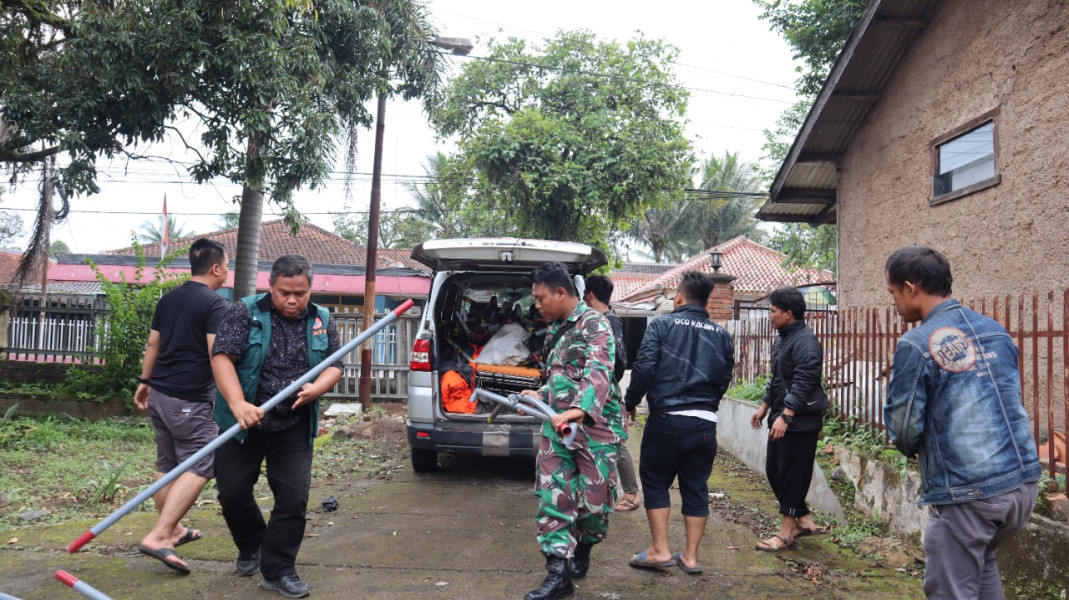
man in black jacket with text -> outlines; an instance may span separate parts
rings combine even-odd
[[[709,513],[707,484],[716,452],[716,426],[719,401],[731,383],[734,361],[733,341],[727,331],[711,321],[705,307],[713,288],[711,278],[697,271],[687,271],[680,281],[672,313],[654,318],[649,324],[632,370],[630,384],[625,396],[626,410],[633,420],[638,403],[646,396],[650,412],[641,444],[640,475],[652,540],[650,548],[632,557],[630,565],[643,568],[665,568],[677,565],[690,575],[702,572],[697,553]],[[670,512],[669,486],[678,477],[687,540],[684,550],[673,554],[668,547],[668,527]]]

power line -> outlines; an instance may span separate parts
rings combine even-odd
[[[577,69],[569,69],[538,64],[468,54],[459,58],[509,64],[516,66],[535,68],[567,74],[576,74],[609,79],[658,87],[669,87],[669,84],[657,83],[616,75]],[[775,102],[784,104],[793,105],[796,101],[783,100],[775,98],[756,96],[681,85],[675,87],[692,91],[710,93],[747,99]]]

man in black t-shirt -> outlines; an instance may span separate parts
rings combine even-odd
[[[225,247],[206,238],[193,243],[189,252],[191,278],[181,286],[164,295],[156,305],[138,387],[134,396],[135,405],[142,410],[148,409],[157,438],[157,479],[168,473],[218,436],[218,427],[212,418],[215,389],[209,354],[222,318],[227,308],[225,300],[215,292],[227,281],[228,259]],[[201,531],[183,526],[180,522],[213,474],[213,456],[207,456],[153,496],[159,516],[155,525],[138,546],[140,552],[158,559],[170,568],[183,573],[189,573],[188,565],[175,553],[175,547],[201,538]]]
[[[612,328],[616,347],[614,369],[614,379],[618,384],[623,377],[626,366],[626,347],[624,342],[623,323],[610,307],[611,298],[614,290],[614,285],[608,277],[596,275],[587,278],[584,300],[589,306],[605,315]],[[624,493],[614,506],[613,511],[625,512],[637,509],[640,505],[638,494],[639,489],[632,456],[625,440],[620,445],[620,450],[617,462],[617,473],[620,485]],[[625,417],[624,422],[625,427],[627,422]]]

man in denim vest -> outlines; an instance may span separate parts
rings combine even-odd
[[[220,394],[215,403],[215,418],[222,431],[239,422],[243,431],[216,451],[215,469],[220,505],[238,551],[237,568],[239,575],[249,576],[260,570],[263,576],[261,586],[290,598],[307,597],[310,588],[295,572],[295,560],[304,536],[314,440],[318,429],[318,398],[333,388],[343,372],[341,360],[328,367],[313,382],[304,384],[298,393],[265,412],[259,407],[340,348],[337,328],[327,310],[309,302],[313,270],[305,258],[298,255],[283,255],[274,262],[269,279],[269,292],[235,301],[224,317],[213,347],[212,367]],[[266,524],[252,491],[266,459],[266,477],[275,496],[270,519]]]
[[[884,411],[885,423],[897,448],[908,457],[919,455],[922,478],[920,505],[930,505],[930,517],[923,541],[926,558],[924,589],[928,599],[1002,599],[1003,593],[996,557],[996,547],[1027,524],[1036,501],[1041,469],[1022,402],[1017,350],[1006,330],[993,320],[969,310],[951,297],[952,278],[948,261],[938,250],[912,245],[894,252],[886,262],[885,279],[897,310],[906,322],[922,322],[900,338],[894,357],[893,374]]]

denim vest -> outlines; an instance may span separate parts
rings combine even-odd
[[[254,402],[258,391],[260,374],[270,345],[271,327],[270,304],[266,311],[260,307],[267,294],[265,293],[240,299],[248,310],[251,317],[250,329],[243,357],[235,366],[245,399],[249,402]],[[329,310],[314,304],[317,318],[307,318],[307,341],[309,357],[309,370],[328,358],[328,341],[326,330],[330,317]],[[223,432],[238,422],[221,394],[217,391],[213,417]],[[311,447],[318,432],[319,412],[319,398],[312,403],[309,444]],[[247,435],[247,430],[241,430],[234,438],[243,443]]]
[[[957,300],[949,299],[936,306],[919,326],[903,335],[897,346],[884,419],[896,447],[908,457],[919,453],[922,478],[920,505],[939,505],[969,502],[1000,495],[1041,477],[1041,468],[1022,401],[1017,349],[1005,329],[993,320],[961,306]]]

